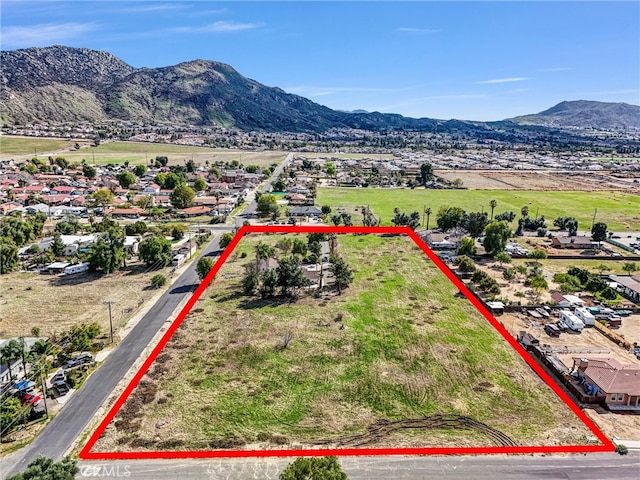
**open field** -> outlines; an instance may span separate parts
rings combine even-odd
[[[582,192],[564,191],[560,192],[503,190],[450,190],[402,189],[346,188],[318,188],[316,204],[321,205],[329,204],[335,212],[336,207],[345,207],[347,211],[353,214],[354,223],[360,223],[362,216],[354,208],[368,204],[375,214],[382,218],[382,225],[391,225],[394,207],[398,207],[405,212],[417,211],[422,213],[427,206],[432,209],[430,227],[436,226],[435,217],[439,208],[445,206],[458,206],[468,211],[490,211],[489,203],[493,198],[498,202],[494,214],[506,211],[514,211],[519,217],[522,206],[528,206],[530,216],[544,216],[551,224],[558,216],[573,216],[578,220],[581,229],[590,228],[595,207],[598,211],[596,221],[604,221],[611,230],[631,230],[635,231],[640,229],[640,195],[636,195],[617,192]]]
[[[462,180],[465,187],[471,189],[521,190],[578,191],[608,191],[612,190],[627,191],[634,189],[640,195],[640,183],[634,183],[631,171],[627,178],[621,179],[613,176],[608,172],[600,172],[580,171],[571,173],[548,171],[484,170],[437,170],[435,174],[450,181],[457,179]]]
[[[146,164],[157,156],[168,156],[170,164],[181,163],[193,158],[196,164],[204,165],[207,160],[211,163],[219,161],[228,162],[236,160],[245,165],[256,164],[262,167],[266,167],[273,163],[279,163],[285,158],[286,154],[282,152],[276,152],[270,151],[260,152],[232,150],[164,144],[137,142],[108,142],[95,147],[78,151],[65,152],[64,157],[70,161],[80,161],[85,158],[89,164],[95,160],[95,164],[122,163],[128,160],[130,164]]]
[[[449,423],[439,428],[429,425],[436,415],[469,417],[468,421],[499,432],[504,441],[525,445],[562,445],[584,443],[591,433],[466,299],[455,296],[457,290],[412,241],[404,237],[338,236],[339,254],[355,269],[354,282],[341,296],[328,291],[317,297],[305,295],[294,303],[278,298],[267,300],[242,295],[240,284],[246,263],[254,261],[253,248],[260,239],[274,245],[280,236],[250,236],[244,238],[147,372],[95,446],[96,451],[245,449],[374,447],[485,446],[500,444],[477,428],[465,428]],[[287,332],[294,337],[288,348],[277,348]],[[394,424],[405,427],[415,421],[418,427],[393,429]]]
[[[285,152],[270,151],[258,152],[167,144],[139,142],[126,142],[116,141],[103,143],[96,147],[89,146],[87,141],[77,141],[84,147],[79,150],[72,148],[76,141],[22,137],[13,137],[1,136],[0,141],[0,152],[2,156],[10,158],[10,155],[21,155],[25,158],[31,158],[35,149],[40,154],[56,150],[69,149],[53,155],[63,157],[71,162],[80,162],[84,159],[90,164],[123,163],[127,161],[131,164],[146,164],[157,156],[168,156],[170,164],[181,163],[192,158],[198,164],[204,165],[207,160],[211,163],[219,161],[228,162],[236,160],[245,165],[255,164],[265,168],[273,163],[280,163],[286,156]]]
[[[39,155],[45,152],[50,152],[65,149],[73,149],[76,142],[81,145],[91,143],[87,140],[71,140],[33,137],[20,137],[6,136],[2,135],[0,138],[0,156],[9,158],[13,155],[25,155],[34,156],[34,154]]]
[[[109,319],[108,306],[102,303],[109,300],[116,302],[112,307],[112,317],[115,331],[125,324],[136,312],[139,307],[156,292],[149,289],[150,279],[155,273],[162,273],[167,277],[170,266],[160,271],[147,272],[143,264],[136,262],[124,269],[106,276],[92,273],[86,273],[69,276],[43,275],[36,273],[17,272],[4,275],[0,284],[0,338],[8,338],[12,336],[31,336],[31,328],[39,327],[42,335],[58,334],[75,324],[95,321],[101,324],[103,334],[109,334]]]

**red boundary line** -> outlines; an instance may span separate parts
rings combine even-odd
[[[79,457],[86,460],[129,459],[165,459],[188,458],[312,456],[427,455],[569,453],[602,452],[615,451],[615,446],[597,427],[560,387],[531,357],[445,264],[420,238],[414,231],[407,227],[368,227],[296,226],[242,226],[205,278],[194,292],[173,323],[99,425],[80,452]],[[91,452],[93,447],[122,406],[201,295],[206,289],[239,242],[246,233],[321,233],[358,234],[381,234],[408,235],[429,258],[465,296],[485,318],[508,342],[543,380],[555,392],[602,443],[602,445],[487,447],[366,448],[336,449],[268,450],[167,451],[157,452]]]

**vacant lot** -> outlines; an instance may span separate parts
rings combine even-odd
[[[273,163],[280,163],[285,157],[286,153],[273,151],[261,152],[230,150],[156,143],[134,142],[108,142],[95,147],[67,152],[63,155],[67,160],[80,162],[84,158],[89,163],[103,164],[110,163],[123,163],[127,161],[131,164],[146,164],[157,156],[168,156],[170,164],[179,163],[192,159],[198,164],[204,166],[206,161],[213,163],[218,161],[229,162],[236,160],[245,165],[256,164],[262,167],[266,167]]]
[[[27,137],[14,137],[1,135],[0,138],[0,155],[4,158],[9,158],[13,155],[30,155],[32,156],[64,149],[70,149],[74,147],[76,140],[69,140],[45,138]],[[78,140],[77,143],[81,144],[88,144],[87,140]]]
[[[7,338],[13,336],[30,336],[32,327],[39,327],[41,335],[59,334],[74,324],[97,321],[102,325],[102,333],[109,333],[109,319],[108,306],[102,302],[114,301],[112,308],[113,325],[115,331],[135,314],[138,308],[153,295],[154,291],[149,289],[150,279],[155,273],[163,273],[168,276],[169,267],[163,271],[147,272],[145,266],[139,263],[133,263],[127,268],[109,275],[86,273],[68,276],[42,275],[35,273],[13,273],[3,276],[0,286],[0,338]]]
[[[229,448],[273,449],[278,448],[475,446],[515,443],[523,445],[573,444],[585,442],[589,432],[582,424],[466,299],[455,296],[457,290],[411,241],[403,237],[339,236],[339,252],[356,271],[354,283],[342,295],[326,292],[318,298],[308,295],[293,303],[282,299],[264,300],[242,296],[240,284],[245,264],[253,260],[253,249],[259,239],[275,244],[279,236],[245,238],[145,375],[96,446],[96,450],[179,450]],[[288,333],[294,338],[287,348],[278,348]]]
[[[590,227],[595,208],[597,208],[597,220],[606,222],[610,230],[637,230],[640,223],[640,196],[618,192],[530,191],[508,190],[449,190],[401,189],[345,188],[319,188],[316,203],[320,205],[328,204],[333,208],[344,207],[353,214],[354,222],[361,222],[362,215],[354,209],[363,205],[369,205],[375,214],[381,216],[383,225],[391,225],[394,207],[398,207],[405,212],[417,211],[421,213],[428,207],[432,209],[430,228],[436,225],[435,216],[439,208],[445,206],[458,206],[468,211],[490,211],[489,203],[493,198],[498,202],[494,214],[506,211],[513,211],[519,216],[522,206],[528,206],[530,216],[543,216],[552,223],[555,218],[562,216],[573,216],[578,220],[581,229]]]

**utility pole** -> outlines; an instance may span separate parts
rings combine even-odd
[[[595,208],[594,211],[594,213],[592,221],[591,229],[593,229],[593,225],[595,224],[595,220],[597,212],[597,208]]]
[[[47,419],[49,418],[47,402],[47,391],[43,373],[44,365],[40,364],[40,376],[42,389],[44,396],[43,402],[44,404],[45,412]]]
[[[112,305],[116,303],[115,301],[105,301],[107,302],[103,302],[103,303],[108,305],[109,309],[109,313],[110,331],[110,343],[113,344],[113,333],[112,314]]]

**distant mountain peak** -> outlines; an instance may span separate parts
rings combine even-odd
[[[564,101],[540,113],[515,117],[508,120],[523,125],[538,125],[554,127],[562,127],[608,129],[627,128],[631,127],[640,129],[640,106],[632,105],[625,103],[613,103],[584,100]]]

